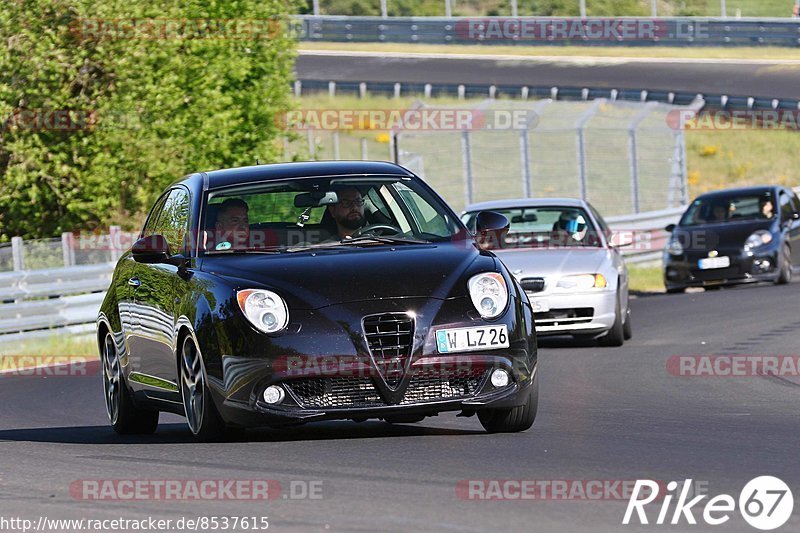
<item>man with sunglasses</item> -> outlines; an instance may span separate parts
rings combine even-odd
[[[365,201],[360,191],[355,188],[345,188],[337,191],[338,199],[338,203],[334,204],[328,206],[329,213],[335,222],[339,239],[349,238],[357,230],[365,225],[366,221],[364,207]]]

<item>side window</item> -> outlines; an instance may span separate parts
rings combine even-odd
[[[791,194],[790,196],[791,202],[793,209],[794,212],[800,212],[800,200],[795,194]]]
[[[612,236],[612,232],[606,222],[596,209],[589,203],[589,207],[594,217],[597,221],[600,228],[608,240],[610,240]]]
[[[144,225],[141,233],[141,237],[146,237],[157,233],[156,228],[158,220],[168,196],[167,194],[163,194],[157,201],[151,211]]]
[[[405,203],[414,218],[417,225],[422,233],[442,236],[448,234],[448,227],[447,222],[443,216],[430,204],[415,191],[401,183],[396,183],[395,188],[400,194]]]
[[[167,197],[160,216],[153,232],[164,236],[169,244],[170,253],[174,254],[183,252],[185,248],[185,240],[188,228],[189,212],[189,194],[184,188],[176,188],[171,191]]]

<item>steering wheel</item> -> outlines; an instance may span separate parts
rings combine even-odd
[[[392,232],[391,234],[397,235],[401,233],[401,229],[395,226],[388,224],[373,224],[371,225],[364,226],[356,230],[351,236],[352,238],[356,238],[361,236],[365,234],[380,230],[384,230]]]

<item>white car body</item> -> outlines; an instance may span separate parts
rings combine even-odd
[[[617,312],[629,321],[628,288],[628,272],[621,254],[617,247],[608,242],[609,234],[601,229],[608,226],[596,211],[585,201],[574,199],[555,199],[529,199],[494,201],[470,205],[461,215],[465,221],[478,212],[522,208],[559,207],[583,209],[588,216],[593,227],[598,229],[599,247],[576,246],[514,247],[493,250],[523,286],[532,304],[538,335],[580,335],[600,337],[613,327]],[[569,275],[602,274],[608,282],[606,288],[594,288],[578,289],[559,286],[559,282]]]

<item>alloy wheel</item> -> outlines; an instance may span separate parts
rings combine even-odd
[[[200,355],[192,338],[188,336],[184,342],[181,357],[181,384],[182,398],[188,425],[195,435],[201,431],[205,405],[205,379]]]
[[[103,353],[103,381],[107,412],[109,419],[112,424],[116,424],[120,412],[121,396],[122,392],[121,387],[121,371],[113,336],[108,332],[104,340]]]

